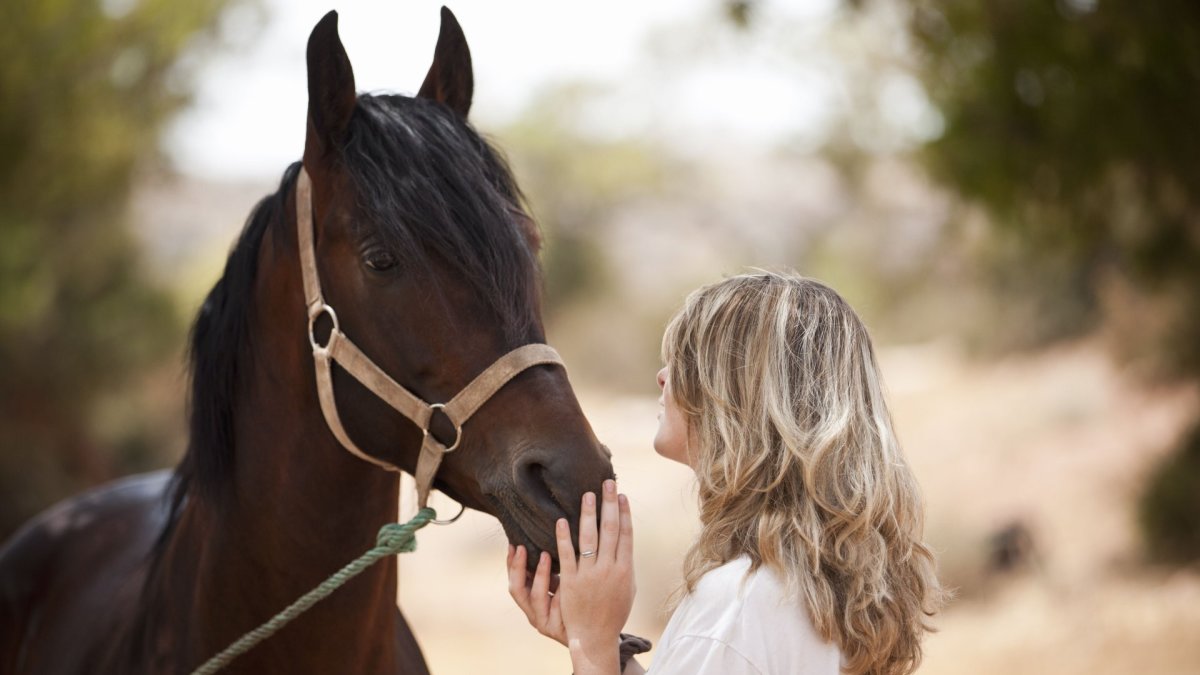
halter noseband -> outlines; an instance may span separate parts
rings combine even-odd
[[[508,352],[477,376],[448,402],[429,404],[400,385],[366,356],[340,329],[336,312],[325,301],[321,289],[315,254],[310,178],[302,166],[296,184],[296,209],[300,258],[308,320],[308,337],[312,347],[320,405],[327,425],[344,448],[356,457],[389,471],[402,472],[399,467],[364,452],[352,441],[341,423],[334,394],[331,362],[336,360],[343,369],[422,430],[423,438],[415,474],[419,507],[425,508],[433,480],[444,455],[456,449],[462,440],[463,426],[476,411],[513,377],[531,367],[544,364],[564,365],[558,353],[547,344],[528,344]],[[454,443],[447,448],[430,433],[429,424],[434,410],[440,410],[454,425],[456,432]],[[324,313],[333,322],[327,344],[319,344],[314,331],[316,320]]]

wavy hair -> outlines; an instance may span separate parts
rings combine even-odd
[[[842,297],[822,283],[790,273],[763,272],[736,276],[693,292],[666,330],[662,346],[671,392],[688,425],[688,456],[697,474],[701,532],[686,556],[681,594],[692,592],[703,574],[740,556],[749,556],[752,571],[766,565],[781,577],[793,597],[804,604],[819,635],[840,647],[847,673],[902,675],[914,672],[922,657],[920,639],[931,628],[925,621],[945,602],[932,551],[922,540],[923,508],[918,487],[896,440],[871,342],[863,323]]]

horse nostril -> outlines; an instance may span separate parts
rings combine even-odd
[[[518,461],[515,473],[515,481],[526,498],[548,514],[568,513],[558,498],[552,485],[551,473],[548,467],[536,458]]]

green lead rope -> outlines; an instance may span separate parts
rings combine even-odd
[[[435,509],[424,507],[407,523],[390,523],[382,526],[378,533],[375,547],[347,565],[263,624],[244,635],[225,649],[194,670],[191,675],[211,675],[218,672],[236,658],[272,635],[353,578],[377,562],[390,556],[414,551],[416,546],[415,533],[436,517]]]

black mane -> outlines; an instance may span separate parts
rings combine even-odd
[[[440,104],[413,97],[361,95],[349,126],[341,159],[359,194],[359,209],[369,217],[362,227],[376,227],[397,256],[418,273],[429,272],[433,258],[464,280],[495,314],[494,319],[510,339],[527,338],[535,328],[538,280],[536,254],[524,236],[524,228],[531,225],[510,171],[501,156],[463,120]],[[190,337],[190,418],[188,450],[175,472],[170,492],[171,516],[155,550],[160,554],[184,503],[190,495],[213,496],[230,483],[234,460],[234,420],[238,393],[251,356],[248,331],[260,246],[265,231],[284,222],[288,200],[293,198],[299,162],[285,170],[279,189],[259,202],[230,253],[223,275],[209,293],[196,318]]]

